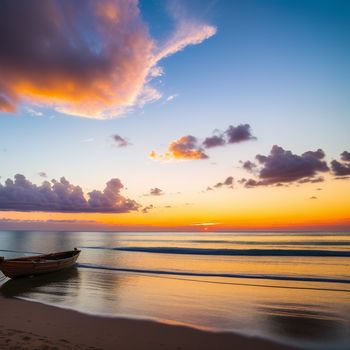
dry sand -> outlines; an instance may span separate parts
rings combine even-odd
[[[113,318],[94,316],[32,302],[9,298],[10,299],[0,297],[0,349],[34,349],[38,350],[69,349],[111,349],[115,350],[140,349],[164,350],[169,349],[179,350],[192,349],[204,350],[235,349],[273,350],[278,349],[283,350],[292,349],[292,347],[281,345],[262,339],[246,337],[241,335],[229,333],[217,333],[202,331],[182,326],[170,325],[149,321]]]

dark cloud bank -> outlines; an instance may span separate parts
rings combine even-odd
[[[251,128],[249,124],[241,124],[237,126],[229,126],[226,131],[223,132],[218,135],[214,135],[206,138],[203,142],[203,147],[207,148],[211,148],[215,147],[222,146],[229,144],[239,143],[245,141],[254,140],[257,138],[252,135]]]
[[[271,150],[269,155],[265,156],[260,154],[256,155],[257,164],[247,161],[243,163],[243,168],[251,172],[256,172],[258,179],[244,179],[240,181],[247,187],[252,187],[266,185],[281,185],[294,182],[304,183],[309,182],[322,182],[323,178],[319,176],[319,173],[325,173],[330,170],[327,164],[324,160],[325,154],[323,150],[319,149],[316,151],[309,151],[305,152],[301,155],[294,154],[288,150],[284,150],[281,146],[274,145]]]
[[[341,153],[341,161],[334,160],[331,162],[331,166],[333,173],[337,176],[342,177],[350,175],[350,152],[345,151]]]
[[[124,213],[139,209],[140,205],[134,201],[124,197],[119,193],[124,186],[119,179],[112,179],[108,181],[103,191],[93,190],[87,194],[88,199],[85,198],[81,187],[70,184],[63,176],[60,181],[52,180],[51,182],[45,181],[39,186],[32,183],[20,174],[16,174],[14,180],[7,179],[4,185],[0,184],[0,210],[5,211],[34,211],[55,212],[78,213]]]

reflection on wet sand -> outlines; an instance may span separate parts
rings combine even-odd
[[[322,343],[324,344],[332,342],[334,344],[338,340],[342,341],[349,338],[350,335],[344,324],[343,320],[338,319],[333,313],[320,310],[310,310],[310,305],[305,305],[305,309],[303,309],[298,305],[288,305],[286,304],[284,308],[275,306],[258,308],[263,313],[267,321],[267,324],[271,332],[283,338],[287,338],[291,340],[299,340],[306,343]]]
[[[34,293],[38,292],[48,294],[54,297],[60,297],[60,301],[65,296],[72,293],[77,288],[80,283],[78,268],[74,267],[69,269],[50,274],[40,275],[33,277],[7,280],[0,288],[0,295],[7,298],[14,297],[24,297],[29,295],[29,293]]]
[[[7,281],[0,286],[0,296],[7,298],[18,297],[28,298],[42,302],[57,305],[63,305],[77,309],[82,311],[87,310],[98,313],[108,313],[111,309],[111,305],[113,305],[113,309],[118,308],[119,294],[117,291],[120,286],[120,274],[112,273],[100,273],[100,271],[81,271],[76,266],[69,269],[49,274],[35,276],[26,278],[12,279]]]

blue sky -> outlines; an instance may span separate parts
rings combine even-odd
[[[236,179],[245,175],[238,161],[254,158],[256,154],[268,154],[274,143],[297,154],[321,148],[325,151],[327,160],[338,159],[341,152],[349,150],[350,66],[350,4],[346,1],[182,1],[176,4],[177,16],[183,16],[182,20],[214,26],[217,30],[216,34],[197,45],[190,45],[158,62],[165,74],[149,83],[162,93],[162,98],[111,119],[99,120],[79,117],[57,112],[52,107],[35,100],[21,103],[15,113],[0,113],[0,144],[1,182],[17,173],[23,174],[34,183],[39,184],[43,179],[37,174],[41,171],[47,173],[49,179],[64,176],[87,191],[101,189],[110,178],[119,177],[127,188],[130,196],[139,200],[152,187],[162,187],[167,193],[186,192],[192,194],[232,174]],[[193,135],[200,139],[207,137],[216,129],[224,130],[230,125],[236,125],[249,123],[258,140],[209,150],[210,159],[201,161],[158,162],[148,158],[148,153],[153,150],[164,153],[171,142],[185,135]],[[140,8],[143,20],[155,42],[164,42],[179,24],[172,11],[176,3],[159,1],[141,1]],[[129,140],[132,145],[124,148],[117,148],[112,138],[115,133]]]

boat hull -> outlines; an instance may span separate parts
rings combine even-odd
[[[71,267],[75,265],[80,253],[79,249],[74,251],[45,255],[26,258],[14,259],[3,260],[0,264],[0,269],[4,275],[10,278],[15,278],[45,274],[60,271]],[[70,252],[71,256],[66,257]],[[60,254],[62,254],[62,258],[60,258]]]

